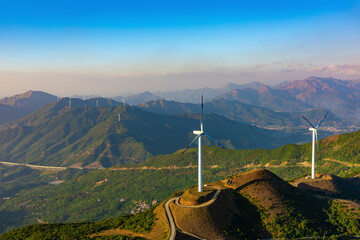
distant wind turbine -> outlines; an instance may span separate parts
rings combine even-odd
[[[218,146],[224,148],[211,137],[206,133],[204,131],[203,112],[203,96],[201,96],[201,115],[200,124],[201,130],[194,130],[193,133],[198,136],[190,143],[190,145],[181,153],[183,154],[189,149],[191,145],[195,143],[196,140],[198,140],[198,192],[202,192],[203,188],[202,187],[202,142],[201,140],[203,135],[205,135]]]
[[[318,126],[319,128],[321,124],[324,120],[328,114],[329,113],[326,113],[322,120],[319,123],[315,128],[314,126],[309,120],[304,117],[306,116],[301,115],[311,126],[312,127],[308,129],[311,131],[312,131],[312,165],[311,178],[314,179],[315,179],[315,142],[316,140],[317,150],[318,148],[318,137],[317,132]]]

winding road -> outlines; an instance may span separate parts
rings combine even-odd
[[[171,199],[166,202],[165,207],[166,216],[167,216],[170,228],[170,233],[169,240],[175,240],[176,232],[176,226],[170,209],[169,204],[174,201],[179,199],[181,197],[176,197]]]
[[[177,228],[169,206],[171,202],[173,202],[177,205],[182,207],[191,208],[197,208],[209,206],[211,204],[215,201],[221,190],[219,189],[217,189],[217,190],[213,197],[208,201],[199,205],[193,206],[189,206],[180,204],[179,201],[181,197],[176,197],[171,199],[166,202],[164,208],[165,208],[166,216],[167,216],[170,228],[170,235],[168,239],[171,240],[175,240],[176,234],[176,230]],[[183,231],[181,232],[196,239],[197,239],[206,240],[198,236],[188,232]]]

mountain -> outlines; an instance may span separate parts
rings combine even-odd
[[[175,193],[164,201],[143,212],[135,214],[92,222],[36,224],[12,230],[0,236],[0,239],[66,239],[169,239],[170,233],[175,234],[176,239],[230,239],[253,239],[276,238],[315,238],[332,239],[340,237],[344,239],[350,239],[360,234],[360,204],[355,201],[321,195],[310,189],[300,188],[285,181],[270,171],[259,169],[237,174],[220,181],[212,182],[206,184],[202,193],[197,192],[194,186]],[[340,180],[349,182],[353,188],[359,188],[358,179],[349,179]],[[328,176],[318,178],[317,183],[328,181]],[[175,229],[169,228],[169,218],[174,220]],[[301,178],[303,182],[314,182]]]
[[[70,99],[64,98],[58,102],[47,105],[24,118],[4,125],[0,129],[0,158],[8,161],[44,165],[98,168],[127,163],[138,163],[154,155],[171,153],[189,144],[194,137],[192,131],[199,127],[199,114],[181,114],[176,116],[162,115],[143,111],[134,107],[120,105],[116,102],[99,99],[99,107],[94,106],[96,99],[89,100],[71,99],[71,108],[68,107]],[[206,114],[204,118],[207,131],[223,145],[229,148],[275,148],[285,143],[299,140],[293,136],[285,137],[279,132],[267,130],[233,121],[215,114]],[[206,139],[203,143],[211,144],[210,140]],[[107,102],[108,106],[100,105]]]
[[[159,99],[159,97],[155,95],[148,91],[144,91],[146,92],[138,93],[140,94],[131,95],[124,97],[120,96],[114,97],[114,100],[121,102],[124,102],[129,105],[136,105],[147,101]]]
[[[259,82],[250,82],[252,83],[241,84],[229,83],[224,86],[225,87],[217,88],[213,88],[189,89],[183,90],[164,92],[155,92],[156,95],[160,96],[160,98],[170,100],[181,102],[197,103],[199,101],[199,97],[204,94],[204,100],[207,101],[211,100],[211,99],[235,89],[256,88],[258,88],[265,85]]]
[[[359,117],[357,104],[360,100],[360,81],[343,80],[332,78],[311,77],[306,79],[289,82],[284,82],[277,87],[278,90],[288,93],[302,103],[311,105],[317,108],[323,108],[328,109],[345,119],[348,119],[355,122],[359,122]]]
[[[219,89],[223,92],[228,92],[237,89],[257,89],[265,86],[267,86],[260,82],[252,82],[243,84],[228,83],[223,87]]]
[[[18,119],[27,115],[27,113],[21,109],[14,107],[8,105],[0,104],[0,125],[14,120]]]
[[[32,112],[49,103],[57,101],[57,97],[53,95],[44,92],[38,91],[27,91],[27,92],[10,97],[6,97],[2,99],[0,99],[0,104],[8,105],[14,107],[26,110],[30,112]]]
[[[237,100],[249,104],[269,108],[275,111],[284,111],[289,112],[296,111],[300,111],[317,108],[326,109],[334,113],[341,118],[357,124],[359,123],[359,111],[357,104],[360,100],[360,81],[335,79],[330,77],[328,78],[315,77],[313,76],[306,79],[293,81],[286,81],[272,88],[264,85],[256,89],[235,89],[216,97],[219,98],[224,98],[228,100]]]
[[[256,89],[245,88],[247,89],[235,89],[229,92],[219,96],[216,98],[224,98],[228,100],[235,100],[243,102],[252,105],[259,106],[271,109],[275,111],[301,111],[306,110],[312,108],[312,105],[304,103],[298,100],[285,91],[281,91],[277,89],[273,89],[269,87],[265,86],[260,87]]]
[[[56,101],[57,97],[44,92],[38,91],[29,91],[22,94],[19,94],[11,97],[7,97],[0,100],[0,125],[23,117],[35,111],[45,105]]]
[[[307,128],[308,124],[300,116],[304,115],[310,119],[316,119],[320,120],[326,113],[328,111],[321,109],[311,110],[299,112],[277,112],[267,108],[246,104],[235,100],[231,101],[226,99],[218,99],[204,104],[204,108],[205,112],[212,112],[241,123],[250,124],[254,126],[271,129],[300,129]],[[163,100],[145,102],[137,106],[142,110],[162,114],[196,113],[200,113],[200,107],[196,104],[175,102],[161,99]],[[342,119],[330,112],[323,126],[324,130],[328,131],[332,134],[337,133],[340,131],[350,131],[351,122]]]
[[[182,103],[174,101],[169,101],[164,99],[160,99],[160,100],[144,102],[138,105],[137,107],[145,111],[151,112],[159,114],[163,114],[170,115],[188,113],[200,113],[200,108],[198,104],[186,103]]]

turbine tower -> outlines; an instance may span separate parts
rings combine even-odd
[[[204,131],[203,112],[203,96],[201,96],[201,113],[200,126],[200,130],[194,130],[193,133],[198,136],[195,137],[195,138],[190,144],[182,153],[183,154],[189,149],[191,145],[195,143],[196,140],[198,140],[198,192],[202,192],[202,147],[202,136],[205,135],[218,146],[224,148],[211,137],[206,133]]]
[[[315,179],[315,140],[318,149],[318,139],[317,132],[318,126],[319,128],[321,124],[324,120],[328,114],[329,113],[326,113],[322,120],[319,123],[315,128],[314,126],[309,120],[304,117],[306,116],[301,115],[310,125],[312,127],[308,129],[311,131],[312,131],[312,165],[311,178],[314,179]]]

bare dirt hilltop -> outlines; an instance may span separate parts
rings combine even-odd
[[[296,180],[293,185],[285,181],[269,171],[261,169],[251,171],[232,176],[222,181],[205,185],[203,193],[198,193],[196,186],[186,190],[179,200],[171,202],[170,207],[175,220],[176,227],[181,231],[193,234],[204,239],[250,239],[282,237],[293,238],[316,236],[329,236],[343,234],[360,234],[360,207],[352,197],[346,194],[353,186],[359,186],[359,178],[342,179],[335,176],[324,174],[317,175],[318,179],[311,181],[305,178]],[[324,195],[319,197],[318,189],[335,193],[337,197]],[[337,222],[340,218],[345,220],[341,223]],[[353,211],[346,211],[351,207]]]

